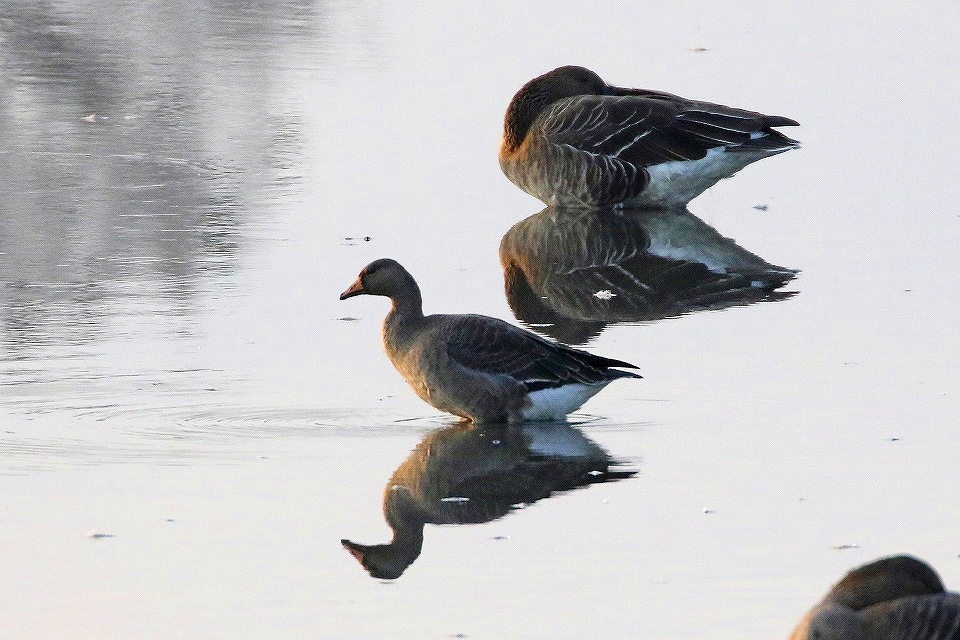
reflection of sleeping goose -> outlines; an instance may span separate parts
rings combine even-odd
[[[395,471],[385,488],[383,508],[385,519],[393,531],[393,540],[388,544],[364,545],[345,540],[340,541],[373,577],[396,579],[421,554],[424,524],[462,524],[487,522],[501,517],[520,505],[529,504],[558,492],[633,476],[633,471],[611,470],[612,462],[607,453],[576,428],[564,423],[527,423],[521,426],[473,427],[464,423],[431,432]]]
[[[631,206],[680,207],[723,178],[762,158],[796,148],[800,144],[776,131],[772,127],[798,125],[794,120],[685,98],[661,92],[610,86],[591,70],[567,65],[533,79],[517,92],[506,111],[499,163],[507,177],[522,189],[551,206],[578,207],[610,206],[622,203]]]
[[[542,329],[551,335],[575,343],[581,342],[610,322],[653,320],[702,309],[712,309],[793,295],[772,292],[796,276],[796,271],[769,263],[730,240],[686,210],[626,209],[546,209],[516,224],[504,236],[500,249],[508,301],[518,318],[529,323],[556,325]]]
[[[637,368],[627,362],[606,358],[550,341],[499,319],[480,315],[423,315],[420,289],[411,275],[396,260],[380,259],[364,268],[352,286],[341,295],[341,299],[363,294],[390,296],[393,305],[383,324],[383,341],[390,360],[422,399],[441,410],[479,422],[512,422],[560,419],[576,409],[616,378],[640,378],[640,375],[612,367]]]
[[[895,556],[878,560],[851,571],[806,615],[792,635],[790,640],[960,640],[960,594],[947,592],[937,573],[928,564],[909,556]]]

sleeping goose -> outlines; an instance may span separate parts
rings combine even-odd
[[[393,259],[379,259],[366,266],[352,285],[339,296],[341,300],[363,294],[391,297],[392,307],[383,324],[383,340],[388,357],[421,399],[441,410],[477,422],[521,422],[525,420],[558,420],[575,410],[613,380],[620,378],[641,378],[638,374],[614,368],[637,368],[630,363],[603,357],[547,340],[499,319],[480,315],[423,315],[420,288],[408,271]]]
[[[681,207],[722,178],[730,176],[752,162],[798,147],[800,143],[777,132],[772,127],[799,125],[792,119],[682,98],[668,93],[608,85],[596,73],[579,66],[563,66],[531,80],[518,91],[507,108],[499,157],[502,170],[515,185],[553,207],[596,207],[623,204],[635,207]]]
[[[805,616],[791,636],[791,640],[960,640],[960,594],[945,591],[944,585],[935,571],[925,563],[906,554],[880,559],[851,571]]]

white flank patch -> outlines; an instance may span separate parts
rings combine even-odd
[[[559,420],[580,407],[590,398],[601,390],[609,381],[591,385],[579,384],[570,384],[557,388],[542,389],[529,394],[532,406],[524,410],[523,415],[525,420]]]
[[[597,298],[603,300],[608,300],[618,295],[613,293],[608,289],[606,290],[601,290],[596,292],[592,295]]]
[[[721,179],[729,177],[749,164],[771,154],[767,152],[736,152],[728,153],[722,146],[709,150],[704,158],[698,160],[672,161],[651,166],[646,169],[651,178],[650,183],[632,204],[637,205],[642,204],[668,206],[684,205]]]

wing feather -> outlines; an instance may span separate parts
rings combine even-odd
[[[539,118],[540,131],[548,142],[569,147],[583,153],[582,161],[598,163],[600,157],[610,157],[641,168],[664,162],[702,159],[711,148],[744,145],[765,147],[754,142],[772,134],[777,137],[777,146],[788,146],[796,142],[773,131],[769,127],[797,124],[788,118],[766,115],[750,111],[686,100],[667,94],[637,94],[607,96],[587,95],[557,100]]]
[[[556,387],[571,383],[593,384],[618,377],[637,376],[627,372],[609,369],[613,367],[637,368],[629,363],[599,356],[544,339],[530,332],[496,319],[483,316],[469,315],[451,318],[446,337],[447,353],[452,360],[467,368],[490,374],[505,374],[525,384],[530,388]]]
[[[893,640],[960,640],[960,594],[952,593],[938,594],[900,598],[888,606],[878,605],[877,610],[887,609],[886,613],[889,635],[885,636]]]

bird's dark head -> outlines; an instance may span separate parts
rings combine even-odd
[[[610,87],[594,72],[583,67],[572,65],[568,65],[553,70],[530,81],[529,85],[540,85],[548,88],[550,92],[556,95],[556,99],[581,95],[607,95]]]
[[[515,95],[511,101],[505,117],[504,140],[508,149],[515,149],[521,142],[537,117],[547,106],[560,99],[583,95],[606,95],[610,93],[610,88],[597,74],[583,67],[570,65],[560,67],[535,78],[526,83]]]
[[[409,274],[397,261],[387,258],[383,258],[372,262],[362,269],[354,283],[340,295],[340,301],[358,295],[373,295],[392,296],[401,286],[405,282],[411,278]]]

